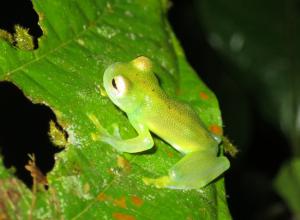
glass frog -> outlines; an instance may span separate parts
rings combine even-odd
[[[152,61],[145,56],[141,56],[127,63],[115,63],[109,66],[104,72],[103,81],[104,87],[110,100],[123,111],[127,114],[129,121],[138,133],[137,137],[124,140],[116,136],[111,135],[103,129],[101,140],[109,144],[116,149],[121,152],[135,153],[145,151],[153,147],[154,143],[150,132],[152,132],[168,143],[183,155],[182,159],[177,162],[169,171],[167,175],[157,178],[143,177],[144,184],[153,185],[159,188],[188,189],[198,189],[205,186],[218,177],[229,168],[230,164],[226,157],[218,154],[221,139],[212,134],[205,126],[195,111],[188,105],[171,98],[163,91],[152,69]]]

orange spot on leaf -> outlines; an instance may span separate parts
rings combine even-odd
[[[90,185],[87,183],[85,183],[83,187],[83,189],[84,193],[88,193],[90,190]]]
[[[127,161],[124,157],[120,156],[117,156],[117,163],[118,167],[119,167],[125,171],[127,173],[129,173],[131,169],[131,166],[128,160]]]
[[[167,152],[168,157],[172,158],[174,155],[172,152]]]
[[[221,127],[217,125],[211,125],[209,128],[211,132],[217,135],[221,136],[223,134],[223,130],[222,127]]]
[[[112,215],[114,219],[121,220],[135,220],[136,218],[134,216],[126,214],[120,213],[113,213]]]
[[[118,199],[115,199],[113,202],[114,205],[122,208],[127,208],[126,199],[124,196]]]
[[[144,202],[142,199],[137,196],[131,196],[131,200],[134,205],[138,207],[142,206]]]
[[[113,168],[109,168],[108,170],[107,168],[107,173],[111,175],[114,175],[115,173]]]
[[[105,193],[101,192],[97,197],[97,198],[99,201],[103,201],[107,200],[107,195]]]
[[[199,94],[201,99],[206,100],[210,97],[204,92],[200,92],[200,94]]]

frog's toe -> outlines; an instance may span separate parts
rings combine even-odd
[[[115,137],[118,137],[116,138],[121,139],[120,129],[118,124],[116,123],[115,123],[111,126],[113,126],[114,133],[113,133]]]
[[[91,137],[93,141],[97,141],[100,140],[99,134],[95,132],[93,132],[92,134],[91,132]]]
[[[99,129],[97,132],[93,132],[91,133],[91,137],[93,141],[103,141],[109,143],[114,142],[112,141],[116,138],[113,136],[109,135],[109,133],[104,129],[100,131]]]
[[[170,178],[167,176],[162,176],[162,177],[154,179],[155,178],[149,178],[145,177],[143,178],[143,182],[147,185],[152,185],[158,188],[167,188],[170,182]]]

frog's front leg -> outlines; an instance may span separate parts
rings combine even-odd
[[[134,127],[138,134],[138,136],[130,139],[123,140],[113,136],[103,136],[101,140],[109,144],[115,148],[117,150],[122,152],[135,153],[144,151],[152,148],[154,144],[152,137],[148,129],[142,124],[132,121],[131,122],[132,126]]]
[[[120,135],[114,136],[109,134],[107,130],[101,126],[101,125],[97,119],[94,115],[89,114],[88,116],[93,123],[96,127],[98,131],[99,134],[93,134],[93,136],[99,136],[95,139],[99,139],[99,140],[109,144],[117,150],[121,152],[125,152],[132,153],[141,152],[152,148],[154,144],[153,139],[150,133],[148,128],[144,125],[134,120],[130,120],[130,122],[137,132],[138,136],[130,139],[126,139],[124,140],[120,138]]]
[[[169,175],[165,176],[155,179],[147,178],[143,178],[144,183],[148,185],[153,185],[159,188],[187,189],[195,189],[203,187],[209,183],[220,175],[229,168],[230,164],[227,158],[223,156],[218,157],[210,152],[200,151],[195,151],[197,152],[192,152],[186,155],[177,163],[169,170]]]

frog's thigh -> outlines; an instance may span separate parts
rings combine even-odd
[[[177,163],[170,169],[169,174],[170,181],[167,187],[172,188],[200,188],[206,185],[216,178],[229,168],[230,164],[227,158],[223,156],[217,157],[210,153],[206,153],[202,151],[189,153],[185,156]]]
[[[210,153],[206,153],[202,151],[203,152],[194,152],[190,153],[185,156],[177,163],[171,168],[169,172],[169,176],[164,176],[157,179],[144,178],[144,183],[154,185],[157,187],[162,188],[187,189],[195,189],[200,188],[206,185],[220,175],[229,168],[229,162],[227,158],[222,156],[218,157]]]

